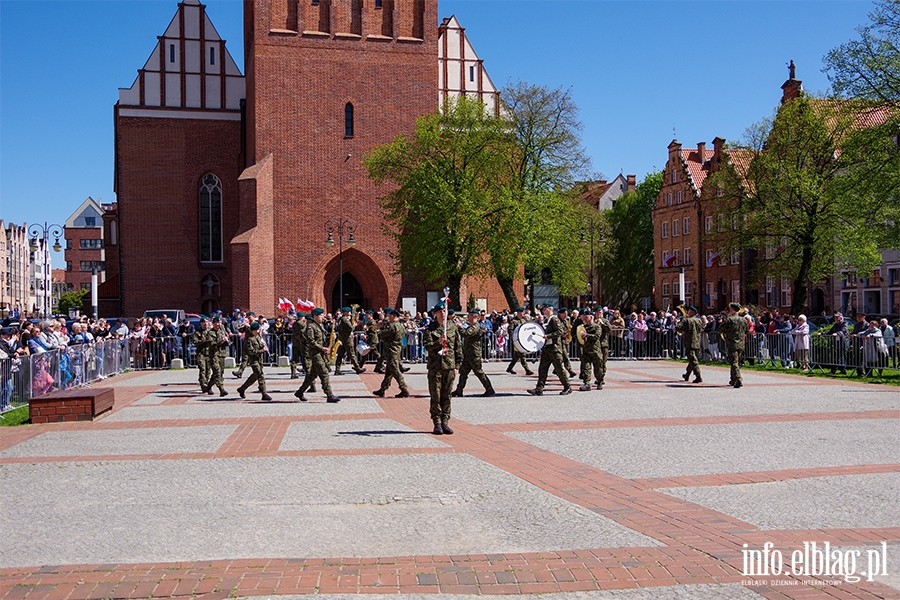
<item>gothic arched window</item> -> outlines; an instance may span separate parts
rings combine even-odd
[[[202,179],[199,189],[200,262],[223,262],[222,201],[222,188],[220,180],[214,175],[208,174]]]

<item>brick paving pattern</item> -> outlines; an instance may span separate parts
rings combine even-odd
[[[702,386],[684,385],[677,363],[612,363],[605,390],[558,397],[552,384],[539,399],[523,394],[535,378],[507,375],[497,363],[486,366],[499,396],[482,400],[477,380],[466,398],[454,399],[454,436],[432,437],[423,367],[417,364],[407,378],[413,398],[372,398],[382,378],[371,372],[332,378],[342,403],[329,405],[320,394],[295,403],[286,368],[266,372],[274,403],[197,395],[194,371],[135,373],[115,379],[116,410],[96,421],[0,428],[0,600],[67,600],[198,597],[210,599],[318,594],[324,600],[345,600],[360,594],[415,600],[435,594],[453,600],[471,595],[593,599],[900,598],[900,395],[895,388],[747,371],[741,391],[723,385],[728,371],[708,366]],[[869,567],[865,559],[886,552],[885,572],[854,578],[823,574],[744,575],[745,549],[780,551],[789,567],[791,553],[812,541],[840,552],[858,552],[857,574]],[[237,383],[230,376],[225,382],[233,395]]]

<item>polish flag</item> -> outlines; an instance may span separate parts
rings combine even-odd
[[[664,261],[664,266],[669,267],[673,266],[675,262],[676,258],[674,254],[668,254],[668,252],[665,256]]]
[[[721,254],[717,251],[716,251],[709,256],[706,266],[708,267],[712,267],[719,258]]]

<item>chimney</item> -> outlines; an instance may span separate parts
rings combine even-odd
[[[713,173],[719,170],[719,166],[721,162],[721,155],[722,149],[726,140],[718,136],[713,139],[713,145],[714,153],[711,162],[710,169],[710,173]]]
[[[705,150],[706,142],[698,142],[697,146],[698,148],[698,162],[702,165],[705,161]]]
[[[626,191],[634,191],[636,187],[636,177],[633,173],[626,176],[627,182],[627,187]]]
[[[781,101],[782,104],[789,100],[794,99],[800,96],[802,92],[802,81],[797,79],[796,78],[795,66],[792,59],[789,64],[789,79],[782,85],[783,95]]]

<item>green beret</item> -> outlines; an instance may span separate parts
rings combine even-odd
[[[370,315],[374,315],[374,311],[370,309],[365,311],[365,314]]]
[[[343,307],[342,309],[341,307],[341,312],[352,312],[352,309],[349,307]]]
[[[247,313],[248,318],[249,317],[255,315],[256,313],[251,310],[251,311]]]
[[[735,311],[739,311],[741,308],[740,304],[735,302],[733,302],[729,304],[729,306],[730,308]]]
[[[480,311],[477,309],[472,309],[468,311],[468,314],[480,315]]]
[[[541,308],[554,308],[554,306],[552,303],[548,302],[543,304],[542,304]]]
[[[687,310],[695,313],[699,313],[698,309],[695,306],[691,305],[687,307]]]
[[[444,310],[446,305],[442,302],[438,302],[430,311],[431,312],[435,312],[442,311]]]
[[[205,322],[209,320],[207,316],[203,315],[201,315],[199,320],[201,321],[199,322]]]
[[[260,328],[260,324],[257,322],[255,322],[250,325],[250,329],[253,331],[259,330]]]
[[[568,311],[567,307],[561,307],[556,311],[559,313],[564,313],[568,312]]]
[[[221,321],[220,317],[218,316],[216,316],[212,318],[212,322],[216,323]]]
[[[314,316],[322,314],[325,312],[324,309],[320,308],[314,308],[311,312],[310,314]]]
[[[455,310],[451,308],[448,309],[448,314],[451,315],[455,315]]]
[[[391,307],[389,307],[384,309],[385,314],[400,316],[400,312],[395,309]]]

